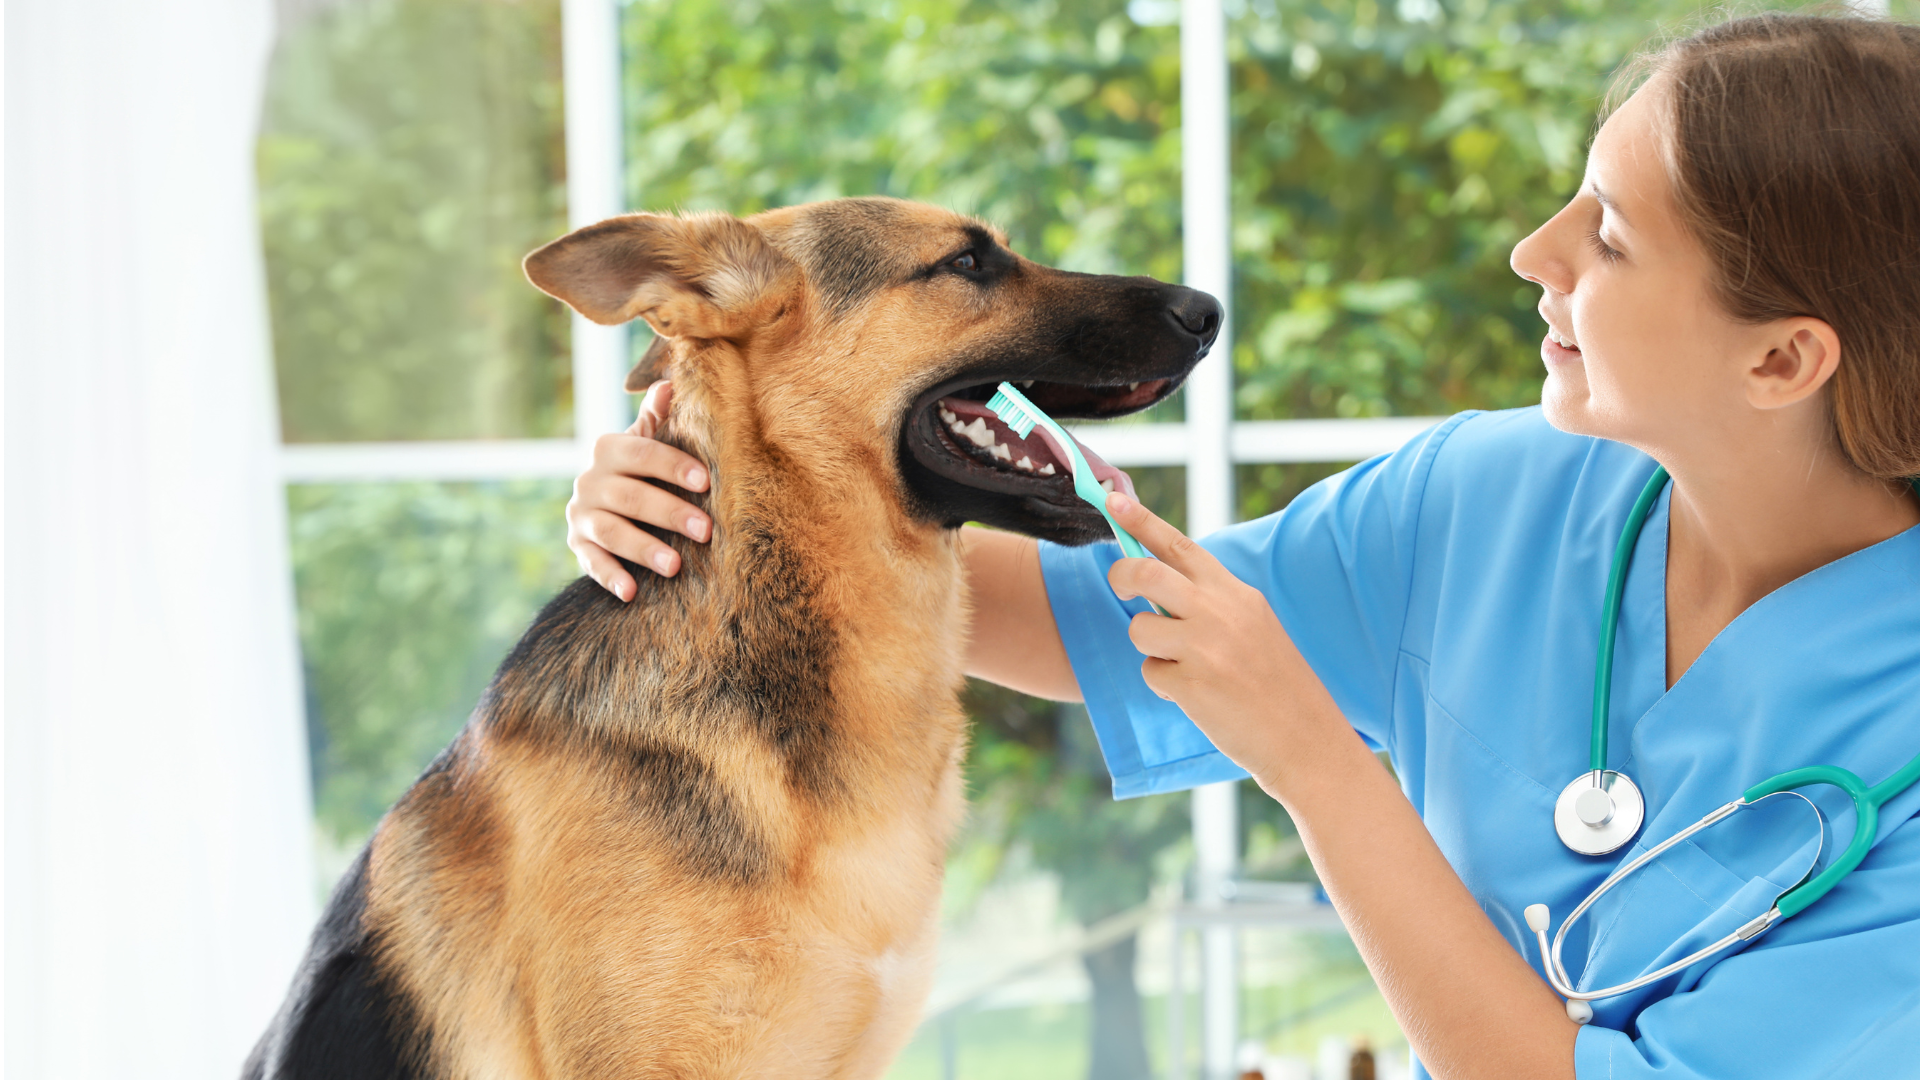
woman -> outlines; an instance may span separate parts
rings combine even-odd
[[[1561,919],[1627,855],[1661,841],[1763,777],[1808,764],[1839,764],[1875,783],[1920,752],[1920,510],[1906,479],[1920,474],[1920,29],[1878,22],[1771,15],[1722,24],[1665,49],[1595,138],[1583,189],[1512,254],[1515,272],[1541,286],[1546,379],[1540,408],[1454,417],[1400,450],[1317,485],[1281,513],[1194,543],[1119,494],[1109,508],[1159,559],[1118,559],[1111,544],[1074,550],[972,529],[963,535],[976,604],[969,670],[1025,692],[1088,703],[1121,794],[1171,790],[1247,772],[1291,813],[1320,876],[1425,1068],[1442,1077],[1916,1075],[1920,1062],[1920,787],[1885,804],[1873,851],[1827,898],[1748,945],[1625,995],[1594,1001],[1592,1023],[1579,1026],[1546,982],[1522,910],[1542,901]],[[1681,957],[1762,912],[1810,860],[1810,818],[1787,809],[1741,815],[1677,848],[1599,903],[1567,938],[1566,964],[1584,987],[1619,983]],[[668,400],[659,387],[632,437],[605,441],[569,505],[570,541],[589,573],[625,598],[634,586],[611,552],[671,574],[674,556],[627,521],[635,518],[706,540],[706,519],[643,478],[704,486],[698,463],[644,437]],[[1588,703],[1615,539],[1658,464],[1671,474],[1635,540],[1620,606],[1606,766],[1633,774],[1647,805],[1636,846],[1598,857],[1569,851],[1553,830],[1556,795],[1586,768]],[[1405,793],[1372,756],[1391,750]]]

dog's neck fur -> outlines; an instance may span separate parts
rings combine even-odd
[[[684,569],[673,579],[651,580],[632,606],[669,601],[647,617],[652,633],[688,637],[709,662],[710,677],[800,763],[808,742],[831,741],[838,755],[852,754],[885,766],[861,774],[898,776],[904,788],[927,788],[927,772],[944,766],[958,745],[961,721],[957,703],[966,620],[964,586],[954,533],[910,518],[899,498],[883,486],[898,483],[888,462],[872,460],[872,447],[851,439],[825,438],[803,449],[781,444],[763,405],[689,373],[678,376],[673,416],[656,436],[707,463],[712,482],[705,496],[691,496],[715,523],[710,543],[701,546],[675,537]],[[838,781],[818,759],[790,770],[797,784],[828,796]],[[920,717],[928,700],[952,703],[947,717]],[[877,730],[847,730],[878,717],[889,719]]]

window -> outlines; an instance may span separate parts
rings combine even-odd
[[[282,27],[262,116],[258,167],[308,710],[322,884],[330,888],[381,814],[460,727],[492,670],[539,604],[574,574],[571,556],[555,539],[576,455],[570,332],[564,313],[524,283],[518,259],[567,227],[560,6],[557,0],[357,0],[293,8]]]
[[[587,438],[623,425],[630,407],[618,380],[643,338],[574,321],[521,281],[518,258],[567,227],[631,207],[749,211],[837,195],[890,194],[943,204],[995,220],[1025,255],[1073,269],[1184,278],[1231,299],[1231,335],[1186,393],[1147,416],[1087,431],[1087,442],[1133,473],[1148,504],[1195,532],[1276,510],[1311,482],[1401,442],[1442,413],[1538,400],[1536,295],[1505,268],[1508,249],[1573,191],[1605,73],[1660,28],[1695,16],[1681,0],[1109,0],[343,0],[307,5],[284,27],[263,120],[259,164],[323,860],[337,873],[386,807],[464,720],[488,674],[540,602],[574,574],[558,513]],[[1352,948],[1333,924],[1210,935],[1208,1012],[1171,1014],[1168,910],[1186,893],[1198,850],[1203,876],[1278,903],[1310,899],[1314,880],[1283,813],[1248,786],[1114,804],[1083,714],[977,684],[966,695],[977,733],[968,771],[975,813],[949,864],[948,937],[935,1013],[893,1075],[1142,1077],[1165,1072],[1172,1031],[1218,1069],[1249,1040],[1296,1075],[1327,1075],[1349,1036],[1367,1034],[1390,1075],[1405,1046]]]

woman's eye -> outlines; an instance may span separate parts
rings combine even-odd
[[[968,271],[975,271],[978,267],[977,259],[973,253],[969,252],[961,255],[951,261],[949,265],[957,269]]]
[[[1589,244],[1603,261],[1612,262],[1617,261],[1622,257],[1622,253],[1606,243],[1597,229],[1588,235]]]

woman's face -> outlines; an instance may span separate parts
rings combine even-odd
[[[1658,79],[1646,85],[1609,118],[1595,139],[1582,188],[1569,204],[1514,249],[1513,270],[1544,288],[1538,309],[1550,328],[1540,347],[1547,374],[1541,398],[1546,419],[1561,430],[1624,442],[1660,456],[1698,438],[1711,439],[1746,402],[1744,374],[1751,368],[1755,329],[1727,318],[1709,293],[1709,258],[1683,225],[1659,148],[1659,125],[1665,123]]]

